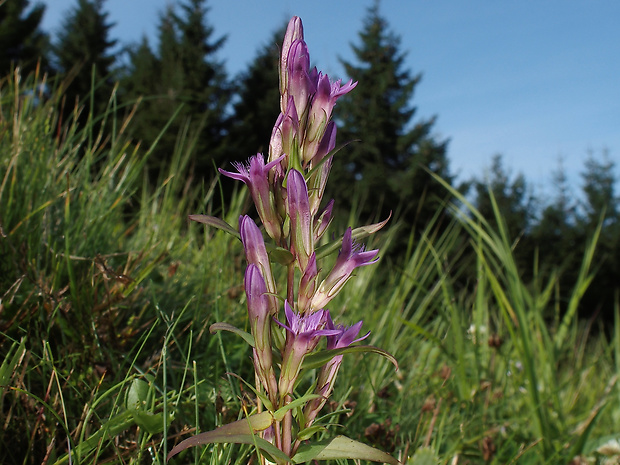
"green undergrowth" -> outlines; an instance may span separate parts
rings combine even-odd
[[[248,203],[241,192],[221,212],[219,183],[205,184],[191,171],[192,134],[181,133],[166,170],[155,184],[145,175],[150,149],[126,136],[133,108],[118,108],[114,94],[104,115],[91,115],[84,126],[59,119],[62,93],[39,94],[41,78],[32,80],[4,79],[0,84],[0,458],[2,464],[164,463],[167,452],[184,437],[245,416],[254,406],[253,395],[239,378],[252,379],[251,355],[243,341],[231,333],[209,334],[209,325],[220,320],[244,327],[245,303],[242,283],[245,264],[240,243],[233,237],[188,221],[189,213],[217,214],[234,227]],[[581,297],[594,276],[596,265],[591,262],[597,236],[592,237],[570,302],[559,302],[559,275],[533,273],[533,281],[524,283],[512,253],[517,244],[503,231],[500,211],[495,211],[500,227],[495,229],[457,192],[452,192],[459,203],[448,206],[453,222],[411,233],[409,250],[387,253],[401,231],[397,220],[366,244],[400,260],[362,267],[329,307],[335,319],[349,325],[363,319],[370,343],[391,352],[399,362],[399,371],[381,357],[347,355],[324,419],[331,429],[316,436],[343,433],[388,451],[410,464],[603,463],[606,457],[598,447],[620,437],[617,378],[620,349],[619,331],[601,331],[597,322],[576,319]],[[219,445],[197,447],[173,459],[172,463],[249,463],[255,453],[248,447]],[[362,223],[352,216],[331,226],[334,236]]]

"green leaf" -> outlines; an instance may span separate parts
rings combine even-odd
[[[395,366],[396,370],[399,369],[397,361],[391,354],[384,350],[373,346],[359,345],[361,346],[351,346],[343,348],[327,350],[323,350],[306,356],[302,366],[303,369],[311,369],[318,368],[324,365],[336,356],[348,353],[376,353],[386,358]]]
[[[276,421],[281,421],[284,417],[287,411],[291,410],[295,408],[303,406],[311,400],[321,397],[320,395],[310,393],[292,401],[286,405],[282,407],[273,413],[273,416]]]
[[[268,247],[269,251],[270,259],[275,262],[283,266],[287,266],[293,262],[295,257],[290,251],[281,247]]]
[[[26,352],[25,343],[25,338],[22,339],[18,346],[16,341],[13,342],[0,367],[0,397],[6,388],[11,385],[10,381],[15,372],[16,367],[23,358]]]
[[[321,425],[314,425],[307,428],[300,430],[297,434],[297,439],[301,441],[307,440],[308,439],[313,435],[319,431],[326,431],[327,429],[325,426]]]
[[[286,462],[291,461],[283,452],[267,441],[256,436],[255,433],[266,429],[273,424],[273,416],[268,412],[262,412],[220,427],[214,430],[199,434],[184,440],[175,446],[167,456],[167,460],[185,449],[205,444],[220,443],[226,443],[249,444],[254,445],[267,454],[278,460]]]
[[[127,394],[126,404],[127,410],[133,410],[137,409],[144,410],[146,405],[146,402],[149,390],[149,384],[143,380],[136,378],[133,380],[129,390]]]
[[[291,460],[294,463],[301,463],[308,462],[312,460],[326,460],[353,459],[366,460],[397,465],[401,465],[399,461],[385,452],[344,436],[337,436],[335,438],[317,443],[304,445],[300,446],[299,450]]]
[[[253,336],[249,333],[227,323],[222,322],[216,323],[211,325],[209,330],[213,335],[216,331],[222,331],[220,330],[232,332],[242,337],[250,346],[255,347],[255,342]]]
[[[139,410],[134,410],[130,412],[132,413],[133,419],[138,426],[142,428],[150,434],[156,434],[162,432],[164,428],[163,413],[154,414],[150,412]]]
[[[240,233],[230,225],[223,220],[219,218],[207,215],[195,214],[197,215],[189,215],[190,220],[205,224],[222,230],[240,239]]]
[[[149,433],[154,434],[160,433],[163,429],[163,413],[155,414],[146,410],[147,404],[147,399],[151,388],[148,382],[141,379],[135,378],[132,382],[127,394],[126,403],[126,407],[132,416],[135,423]]]
[[[436,465],[440,463],[439,459],[432,449],[425,447],[417,449],[413,456],[407,461],[407,465]]]
[[[361,239],[365,238],[378,231],[388,222],[391,217],[391,213],[390,216],[385,220],[381,222],[363,226],[353,229],[351,234],[353,240],[358,241]],[[318,259],[326,257],[340,248],[342,244],[342,240],[340,239],[318,248],[316,251],[316,258]]]

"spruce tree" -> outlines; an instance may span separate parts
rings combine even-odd
[[[566,273],[569,268],[578,268],[581,257],[576,256],[582,252],[577,250],[582,248],[579,244],[581,237],[577,227],[577,206],[575,200],[576,196],[569,183],[564,167],[560,164],[558,168],[552,175],[552,182],[555,192],[550,202],[543,206],[539,218],[532,227],[532,238],[538,251],[542,270],[552,270],[559,266],[564,269]]]
[[[227,151],[227,161],[242,161],[259,152],[267,154],[272,129],[280,111],[279,101],[280,97],[278,84],[279,76],[278,68],[279,56],[279,50],[278,43],[284,35],[286,29],[285,25],[273,34],[268,42],[259,49],[255,57],[246,70],[239,75],[235,80],[238,84],[237,99],[233,106],[232,123],[226,145]]]
[[[43,69],[47,69],[47,54],[49,46],[49,37],[39,29],[46,6],[41,3],[37,3],[28,11],[30,2],[26,0],[9,0],[0,3],[0,76],[3,77],[11,71],[12,67],[19,66],[27,73],[35,69],[40,60]]]
[[[436,213],[446,192],[424,169],[431,170],[451,183],[446,152],[447,141],[438,141],[431,135],[434,119],[413,121],[417,109],[411,105],[414,91],[421,78],[420,74],[413,76],[405,66],[405,53],[400,51],[400,38],[388,29],[387,21],[379,14],[379,3],[375,2],[369,9],[359,36],[361,43],[352,47],[357,59],[355,64],[342,60],[346,76],[360,82],[358,87],[338,103],[336,110],[339,123],[339,141],[354,141],[337,154],[332,173],[332,193],[341,205],[350,206],[352,191],[368,196],[360,215],[385,218],[390,210],[396,211],[409,230],[426,225]]]
[[[601,226],[600,237],[593,261],[593,266],[597,273],[583,300],[581,314],[585,317],[593,317],[601,312],[604,319],[609,322],[613,321],[613,310],[620,287],[620,201],[615,191],[618,179],[615,164],[609,157],[605,151],[599,159],[591,153],[585,163],[585,168],[582,173],[583,185],[583,199],[581,205],[581,216],[578,225],[583,232],[582,249],[591,237],[597,226]]]
[[[96,115],[104,110],[110,98],[114,82],[112,74],[115,58],[110,49],[118,42],[109,38],[109,34],[113,24],[107,21],[108,13],[104,11],[104,0],[77,0],[77,4],[71,9],[63,22],[62,27],[54,44],[53,49],[57,67],[63,74],[63,82],[67,86],[65,94],[67,98],[66,112],[70,113],[77,104],[84,105]],[[86,117],[88,111],[82,113],[82,120]],[[89,108],[92,96],[94,105]]]
[[[533,195],[529,189],[525,176],[521,172],[514,176],[504,165],[502,155],[494,155],[491,166],[487,171],[483,179],[475,179],[472,183],[476,192],[475,204],[480,213],[497,229],[497,224],[495,214],[489,193],[491,191],[507,230],[509,240],[517,240],[529,232],[534,220],[533,214],[535,201]]]
[[[147,144],[151,144],[168,121],[172,119],[170,126],[159,141],[150,159],[151,175],[156,176],[171,157],[179,140],[180,135],[185,134],[183,142],[193,141],[193,162],[198,176],[209,176],[213,174],[212,164],[221,165],[224,161],[222,142],[227,128],[226,109],[232,94],[232,88],[227,79],[223,63],[215,57],[225,41],[225,37],[213,39],[214,29],[207,21],[208,8],[205,0],[189,0],[176,8],[170,5],[161,17],[158,34],[159,43],[156,52],[152,53],[145,41],[130,53],[130,71],[125,81],[128,100],[145,97],[133,124],[134,135]],[[147,76],[152,73],[158,78],[152,80]]]
[[[490,168],[483,179],[475,179],[471,181],[475,192],[475,206],[495,231],[499,232],[499,226],[489,191],[491,192],[501,219],[507,238],[513,245],[515,259],[526,280],[532,277],[531,266],[534,254],[534,250],[531,238],[531,231],[535,218],[536,200],[522,172],[514,176],[509,169],[505,168],[501,155],[494,155]]]

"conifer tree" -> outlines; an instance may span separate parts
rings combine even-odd
[[[338,188],[332,192],[337,199],[337,205],[349,203],[352,191],[359,185],[369,197],[361,213],[364,216],[376,215],[385,218],[390,210],[401,210],[400,215],[410,229],[426,225],[435,214],[446,194],[444,188],[434,181],[424,168],[431,170],[451,183],[446,152],[447,141],[438,141],[431,135],[435,119],[413,121],[417,109],[411,105],[415,87],[420,83],[421,75],[411,76],[410,71],[405,68],[405,53],[400,51],[400,38],[388,29],[388,24],[379,11],[379,3],[375,2],[369,9],[359,36],[361,43],[352,47],[357,59],[356,64],[341,60],[345,70],[345,76],[364,83],[336,105],[337,116],[341,121],[342,129],[339,133],[339,141],[355,141],[336,154],[337,159],[332,172],[332,185]]]
[[[617,181],[615,171],[615,165],[605,151],[600,159],[595,158],[593,154],[589,155],[585,163],[585,169],[582,174],[584,198],[582,202],[583,215],[582,222],[590,229],[597,225],[603,213],[606,219],[606,224],[617,223],[620,212],[620,208],[618,204],[618,199],[615,194],[615,186]]]
[[[280,97],[278,85],[279,75],[278,71],[279,51],[278,43],[284,35],[286,29],[286,24],[273,34],[268,42],[260,48],[247,70],[241,73],[235,80],[238,84],[238,99],[233,106],[232,123],[226,145],[228,154],[227,161],[244,161],[251,155],[258,153],[267,153],[272,129],[280,111],[279,102]]]
[[[49,46],[49,38],[39,28],[45,9],[43,3],[37,3],[28,11],[30,2],[26,0],[8,0],[0,3],[0,76],[4,77],[13,67],[18,65],[26,72],[32,71],[40,59],[43,69],[47,69],[47,60],[46,56]]]
[[[615,164],[605,151],[599,159],[591,153],[585,163],[585,168],[582,173],[583,185],[583,200],[581,204],[581,217],[577,226],[583,231],[583,236],[581,249],[585,248],[585,243],[592,235],[596,227],[600,224],[601,230],[597,248],[593,261],[597,274],[583,300],[582,316],[591,317],[602,311],[604,320],[613,321],[613,308],[617,294],[620,290],[620,201],[615,190],[618,179]]]
[[[542,269],[554,269],[559,266],[566,270],[570,268],[578,268],[579,264],[581,251],[578,252],[581,235],[577,230],[577,206],[574,200],[576,196],[569,183],[564,167],[560,164],[558,168],[552,175],[552,181],[555,192],[551,202],[543,206],[540,216],[532,228],[532,238],[539,254]]]
[[[156,175],[174,152],[180,134],[187,130],[185,140],[191,139],[195,142],[193,163],[199,176],[206,176],[213,173],[212,164],[221,165],[224,157],[222,143],[227,127],[226,109],[232,94],[232,88],[227,79],[223,62],[215,58],[226,37],[213,39],[214,29],[207,21],[206,0],[189,0],[176,8],[170,5],[160,19],[158,36],[159,42],[156,52],[152,53],[145,41],[130,53],[130,71],[125,81],[128,99],[145,98],[138,111],[133,128],[135,136],[147,144],[152,143],[168,121],[176,115],[167,131],[163,134],[150,159],[151,175]],[[152,74],[156,79],[148,78]]]
[[[484,179],[474,179],[473,184],[476,195],[475,204],[480,213],[493,225],[497,226],[495,215],[489,192],[491,191],[506,227],[509,239],[513,241],[523,237],[529,231],[534,219],[533,213],[535,200],[529,189],[524,174],[518,173],[515,177],[504,165],[502,155],[494,155],[490,169],[486,173]]]
[[[519,172],[515,177],[504,165],[502,155],[494,155],[490,168],[483,179],[475,179],[471,182],[475,192],[475,206],[495,231],[499,231],[499,225],[489,191],[491,192],[500,215],[507,238],[514,246],[514,253],[515,259],[523,274],[524,279],[531,279],[531,265],[533,258],[534,250],[531,238],[531,230],[534,225],[536,200],[523,174]]]
[[[67,86],[65,94],[67,98],[66,108],[67,112],[72,112],[76,104],[86,105],[88,109],[94,113],[102,112],[110,99],[114,81],[112,74],[115,57],[111,52],[117,41],[109,38],[110,30],[114,25],[107,21],[108,13],[104,11],[104,0],[77,0],[76,4],[69,12],[62,24],[62,28],[59,33],[53,47],[57,67],[63,74],[64,82]],[[94,108],[89,108],[91,97],[94,97]],[[83,112],[81,118],[85,118],[88,112]]]

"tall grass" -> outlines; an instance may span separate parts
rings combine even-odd
[[[534,280],[524,283],[512,252],[519,245],[507,237],[502,216],[493,200],[497,230],[460,194],[444,183],[457,202],[449,206],[454,222],[443,230],[432,225],[417,238],[402,267],[393,269],[386,290],[373,287],[379,268],[366,270],[346,304],[352,320],[363,317],[368,328],[373,330],[373,343],[394,353],[402,369],[396,373],[381,359],[356,360],[365,370],[349,368],[350,385],[356,387],[352,393],[341,389],[342,400],[353,398],[357,401],[351,422],[361,437],[399,452],[419,450],[418,463],[582,463],[597,463],[599,445],[618,437],[617,336],[610,342],[603,331],[590,336],[591,323],[575,318],[580,298],[593,278],[592,257],[598,235],[593,236],[583,259],[582,266],[566,312],[560,315],[558,273],[545,278],[534,271]]]
[[[163,463],[168,450],[189,432],[204,431],[237,418],[253,407],[253,397],[233,375],[251,375],[250,353],[233,334],[209,334],[208,327],[217,320],[244,326],[243,253],[236,239],[215,230],[186,222],[188,213],[211,213],[219,185],[203,185],[188,168],[195,141],[190,133],[179,134],[177,147],[159,181],[152,186],[144,173],[150,150],[127,137],[132,108],[118,108],[114,94],[104,115],[93,115],[85,125],[59,120],[62,93],[40,94],[41,75],[21,82],[18,73],[0,83],[0,463]],[[559,304],[558,273],[544,276],[534,270],[532,282],[525,282],[512,254],[519,245],[506,235],[500,210],[495,210],[497,229],[457,192],[451,192],[459,203],[450,206],[452,221],[447,227],[432,223],[425,231],[411,234],[410,246],[398,263],[383,262],[363,269],[329,308],[342,322],[363,319],[371,343],[391,352],[399,360],[400,371],[379,357],[347,355],[331,405],[325,413],[333,429],[391,451],[411,464],[520,463],[603,463],[599,445],[620,436],[617,380],[620,333],[590,332],[592,323],[576,319],[581,296],[594,277],[591,262],[598,235],[592,237],[570,302]],[[196,448],[175,458],[176,463],[249,463],[252,449],[220,445]],[[244,207],[244,195],[238,194],[221,214],[233,226]],[[385,250],[394,244],[399,225],[394,225],[368,245]],[[334,234],[341,234],[348,224],[334,224]],[[353,216],[346,223],[361,224]]]
[[[168,169],[156,186],[150,186],[144,174],[149,150],[131,141],[125,134],[128,121],[120,119],[113,95],[107,112],[81,127],[73,122],[59,122],[60,94],[53,92],[49,98],[38,92],[42,80],[37,76],[24,84],[18,73],[0,84],[0,225],[3,233],[0,242],[0,331],[3,336],[1,463],[66,463],[90,463],[98,458],[139,461],[147,456],[164,457],[167,445],[162,433],[165,429],[171,442],[184,424],[197,426],[194,411],[200,406],[203,427],[212,427],[223,413],[212,406],[215,398],[222,398],[228,412],[237,404],[238,386],[221,381],[221,375],[246,354],[231,341],[234,350],[221,357],[221,339],[207,336],[206,328],[222,315],[240,315],[239,290],[240,263],[227,258],[239,255],[239,246],[227,236],[188,227],[187,214],[196,209],[208,211],[217,186],[202,186],[192,178],[187,164],[194,148],[191,136],[181,137]],[[229,219],[238,216],[243,197],[237,195],[237,203],[229,207]]]

